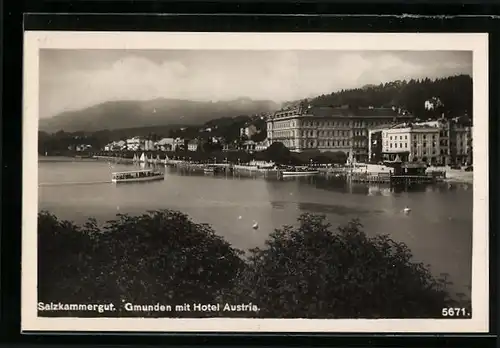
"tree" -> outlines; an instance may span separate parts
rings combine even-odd
[[[325,217],[305,214],[299,218],[299,227],[286,226],[273,232],[264,247],[251,250],[246,271],[240,274],[240,288],[236,298],[249,298],[260,305],[259,317],[300,318],[417,318],[440,317],[442,308],[455,304],[448,295],[446,284],[433,278],[424,264],[411,262],[412,255],[406,244],[393,241],[387,236],[367,237],[358,221],[354,220],[336,231],[326,222]]]
[[[298,218],[298,227],[286,226],[271,233],[264,247],[251,249],[246,257],[221,237],[208,224],[196,224],[185,214],[170,210],[161,210],[134,216],[118,214],[116,218],[99,227],[93,218],[81,227],[45,212],[38,215],[38,302],[116,304],[118,311],[100,314],[93,312],[43,312],[43,315],[64,316],[158,316],[167,317],[242,316],[290,318],[440,318],[443,307],[471,307],[468,299],[451,299],[447,285],[451,283],[446,279],[434,279],[426,265],[413,262],[411,253],[406,245],[392,240],[387,236],[367,237],[358,221],[354,220],[336,230],[332,229],[323,216],[305,214]],[[231,303],[254,303],[260,308],[259,312],[127,312],[120,304],[126,302],[138,304]]]
[[[472,78],[468,75],[458,75],[432,80],[428,78],[419,80],[399,81],[393,81],[378,85],[369,85],[362,88],[343,90],[326,95],[322,95],[312,99],[310,103],[314,106],[332,106],[349,105],[353,107],[389,107],[396,106],[408,111],[417,118],[426,119],[431,115],[435,116],[445,112],[445,117],[457,117],[472,111]],[[435,106],[432,110],[428,109],[430,104]]]
[[[261,130],[256,133],[252,135],[250,140],[254,141],[255,142],[260,142],[264,141],[267,137],[267,131],[263,130]]]
[[[331,163],[342,164],[346,163],[347,159],[347,155],[345,152],[341,151],[337,151],[333,152],[326,152],[323,154],[329,158]]]
[[[240,251],[234,248],[215,233],[211,227],[205,224],[196,224],[184,214],[174,211],[165,210],[145,213],[139,216],[117,215],[117,219],[108,222],[100,229],[94,220],[90,220],[84,227],[78,227],[68,221],[60,221],[54,216],[44,212],[39,215],[39,301],[47,302],[88,303],[102,303],[128,301],[143,304],[166,303],[170,304],[197,303],[211,303],[223,292],[224,288],[233,289],[235,276],[243,265]],[[166,314],[149,312],[136,314],[152,316]],[[187,313],[169,313],[165,316],[181,316]],[[121,310],[115,315],[131,315]],[[207,315],[200,311],[199,316]]]
[[[278,164],[287,164],[289,163],[291,158],[291,154],[289,150],[283,143],[279,142],[273,142],[265,151],[268,160],[274,162]]]

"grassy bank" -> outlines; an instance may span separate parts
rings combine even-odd
[[[145,213],[139,216],[117,215],[116,219],[101,227],[92,219],[80,226],[61,220],[47,212],[40,213],[38,219],[38,302],[115,304],[117,311],[104,313],[71,310],[54,312],[40,311],[39,316],[119,316],[192,317],[223,316],[227,317],[332,318],[439,318],[444,307],[471,307],[467,300],[457,304],[449,292],[449,281],[432,277],[427,265],[413,262],[411,252],[405,244],[394,241],[387,236],[367,237],[359,221],[352,221],[346,225],[334,228],[328,224],[323,216],[305,214],[301,216],[297,227],[286,226],[271,233],[264,247],[244,252],[235,248],[215,233],[210,225],[194,223],[187,215],[177,211],[166,210]],[[124,303],[175,305],[201,303],[226,305],[253,304],[242,311],[153,311],[133,312],[126,309]]]

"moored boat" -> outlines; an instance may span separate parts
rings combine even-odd
[[[281,171],[281,174],[284,176],[311,176],[319,174],[320,172],[319,170],[309,169],[295,169],[291,170],[287,170]]]
[[[115,183],[144,182],[147,181],[164,180],[165,174],[162,172],[149,169],[141,170],[121,172],[112,172],[112,182]]]
[[[214,174],[216,172],[216,168],[212,166],[208,166],[204,168],[204,173],[209,174]]]

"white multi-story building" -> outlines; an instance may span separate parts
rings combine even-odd
[[[139,137],[132,137],[134,138],[127,139],[126,142],[126,146],[129,151],[135,151],[144,150],[144,139],[142,139]]]
[[[162,139],[155,143],[155,148],[161,151],[171,151],[175,150],[174,144],[175,140],[174,138],[162,138]]]
[[[156,150],[156,148],[154,142],[152,140],[146,139],[148,140],[144,140],[144,150],[147,151],[152,151]]]
[[[118,151],[127,150],[127,146],[125,141],[121,140],[119,141],[115,141],[108,144],[104,146],[104,151]]]
[[[255,125],[250,125],[240,129],[240,136],[246,136],[247,138],[251,138],[253,135],[257,133],[257,129]]]
[[[409,124],[405,123],[390,127],[370,130],[370,146],[369,151],[371,160],[377,161],[380,159],[389,160],[393,160],[397,157],[404,161],[421,161],[431,164],[440,165],[461,164],[472,163],[472,128],[461,125],[458,121],[441,119],[436,121],[424,122]]]

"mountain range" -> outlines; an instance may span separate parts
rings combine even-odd
[[[76,111],[67,111],[50,118],[41,119],[39,123],[39,130],[52,133],[61,130],[68,132],[74,132],[78,131],[91,132],[108,129],[160,126],[175,124],[188,126],[193,125],[200,125],[214,119],[225,117],[232,117],[240,115],[249,115],[272,112],[279,109],[281,105],[269,100],[254,100],[247,98],[240,98],[233,100],[212,102],[160,98],[146,101],[110,101]]]

